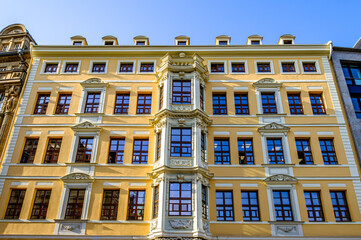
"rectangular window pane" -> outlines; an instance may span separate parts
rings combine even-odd
[[[93,143],[94,139],[91,137],[81,137],[78,142],[77,153],[75,162],[90,162],[91,158],[92,151],[93,147]]]
[[[297,152],[298,156],[299,164],[313,164],[313,160],[311,148],[309,139],[296,139],[296,144]]]
[[[57,71],[58,64],[57,63],[55,64],[46,64],[46,66],[44,72],[47,73],[56,73]]]
[[[258,192],[256,191],[242,191],[241,193],[242,203],[243,221],[260,221],[260,215],[258,203]]]
[[[232,221],[234,220],[233,207],[233,196],[232,191],[216,191],[216,205],[217,217],[217,221]]]
[[[133,63],[120,63],[120,67],[119,72],[133,72]]]
[[[298,115],[303,114],[303,110],[301,98],[299,93],[295,93],[297,94],[288,94],[288,101],[291,115]]]
[[[211,72],[214,73],[224,73],[224,63],[212,63],[211,66]]]
[[[254,164],[253,150],[253,146],[252,139],[238,139],[238,145],[239,163],[242,164]]]
[[[246,93],[244,94],[235,94],[234,97],[235,103],[235,107],[236,115],[249,115],[248,97],[248,94]]]
[[[324,164],[329,165],[334,165],[338,164],[338,163],[333,142],[333,140],[331,139],[319,139],[320,145],[321,150],[324,163]]]
[[[267,145],[269,161],[269,164],[283,164],[285,163],[282,144],[282,139],[274,138],[276,139],[270,138],[268,139],[267,140]]]
[[[34,114],[46,114],[46,112],[48,105],[50,97],[50,94],[39,94],[37,99],[34,111]]]
[[[130,95],[129,93],[117,93],[116,98],[115,105],[114,114],[128,114],[129,107],[129,103]]]
[[[119,190],[104,190],[103,194],[103,198],[101,214],[100,220],[116,220],[117,218],[118,207],[119,197]]]
[[[229,140],[227,139],[214,139],[214,146],[215,160],[215,164],[230,164],[230,151]]]
[[[306,63],[304,62],[303,64],[304,72],[317,72],[316,66],[314,62],[312,63]]]
[[[331,191],[330,193],[336,222],[347,222],[351,221],[351,219],[347,202],[346,196],[346,192],[342,191]]]
[[[232,63],[232,72],[235,73],[244,73],[245,71],[245,64],[243,63]]]
[[[277,108],[276,104],[275,95],[274,93],[262,93],[261,96],[262,102],[263,114],[277,114]]]
[[[169,186],[169,216],[192,216],[192,183],[188,182],[178,183],[170,183]]]
[[[315,222],[324,221],[324,216],[322,208],[322,204],[320,196],[320,192],[316,191],[305,191],[304,193],[307,210],[309,222]]]
[[[153,208],[153,218],[157,218],[158,217],[159,205],[159,187],[157,186],[155,187],[154,188],[154,201],[153,205],[154,203]]]
[[[56,163],[58,162],[59,154],[62,142],[62,139],[49,139],[47,149],[46,148],[46,153],[44,163]]]
[[[137,114],[149,114],[151,113],[151,109],[152,95],[150,94],[140,94],[138,95],[137,110]]]
[[[122,164],[123,162],[124,153],[125,139],[123,138],[115,138],[110,140],[110,144],[109,153],[108,163],[113,163]]]
[[[270,63],[257,63],[257,66],[258,72],[271,72],[270,65]]]
[[[50,198],[51,194],[51,190],[37,190],[31,215],[31,219],[46,219],[47,212]]]
[[[191,81],[179,81],[175,80],[173,81],[172,92],[172,103],[175,104],[191,104]]]
[[[38,142],[38,138],[28,138],[30,139],[26,139],[25,145],[23,151],[20,163],[33,163],[35,156],[37,148]]]
[[[73,73],[78,71],[78,63],[68,63],[67,65],[66,63],[65,72],[68,73]]]
[[[322,94],[310,94],[310,100],[313,112],[313,114],[318,115],[322,115],[326,114],[325,108],[323,103]]]
[[[172,128],[171,131],[171,151],[170,155],[173,157],[191,157],[192,155],[192,148],[191,150],[192,144],[192,128]]]
[[[100,100],[101,93],[99,92],[89,92],[87,95],[86,103],[84,111],[84,113],[98,113],[99,108]]]
[[[149,143],[148,139],[136,139],[134,140],[133,149],[133,164],[147,164],[148,158],[148,147]]]
[[[69,109],[71,100],[72,94],[59,94],[59,96],[56,108],[55,114],[68,114]]]
[[[22,208],[23,202],[25,196],[26,190],[24,189],[12,189],[11,192],[8,204],[5,215],[4,219],[19,219],[20,213]]]
[[[65,219],[81,219],[82,213],[83,204],[84,200],[85,193],[85,189],[70,189],[69,192],[68,200],[65,213]]]
[[[143,190],[130,190],[129,193],[128,209],[127,220],[143,220],[144,216],[144,211],[145,195],[145,191]]]
[[[227,105],[226,94],[222,93],[217,93],[219,94],[213,94],[213,114],[216,115],[227,115]]]
[[[104,63],[94,63],[92,68],[92,72],[95,73],[101,73],[105,72],[105,68],[106,64]]]
[[[295,72],[295,68],[294,63],[282,63],[282,70],[284,73],[291,72]]]
[[[291,203],[290,196],[290,192],[285,190],[274,190],[273,193],[274,206],[275,210],[275,215],[276,221],[293,221],[293,217]]]
[[[140,70],[140,72],[153,72],[154,70],[154,63],[141,63]]]

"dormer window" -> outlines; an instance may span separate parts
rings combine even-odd
[[[291,40],[283,40],[283,44],[289,44],[287,45],[293,44],[293,41]]]
[[[260,45],[260,40],[251,40],[251,45]]]
[[[228,41],[219,41],[219,45],[228,45]]]
[[[178,41],[177,44],[178,45],[184,46],[188,44],[187,43],[186,41]]]
[[[145,45],[145,41],[138,41],[137,40],[136,45]]]
[[[73,45],[77,46],[82,45],[82,41],[75,41],[74,40]]]
[[[106,41],[105,40],[104,45],[114,45],[114,41]]]

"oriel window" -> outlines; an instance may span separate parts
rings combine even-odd
[[[191,146],[192,148],[192,128],[172,128],[171,133],[171,156],[174,157],[191,157],[192,155],[192,151]]]
[[[188,182],[179,183],[177,182],[171,182],[169,185],[169,216],[192,216],[192,183]]]
[[[172,103],[175,104],[191,104],[191,81],[182,81],[174,80],[173,82]]]

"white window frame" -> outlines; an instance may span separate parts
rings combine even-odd
[[[70,75],[79,74],[81,65],[81,60],[73,60],[75,61],[69,60],[65,60],[67,61],[63,61],[61,69],[61,74],[65,74]],[[66,66],[67,64],[71,64],[72,63],[78,63],[78,67],[77,72],[65,72]]]
[[[223,61],[211,60],[213,61],[208,61],[208,64],[209,74],[219,75],[220,74],[228,74],[228,70],[227,61]],[[224,72],[211,72],[211,64],[213,63],[223,63],[224,65]]]
[[[275,98],[277,110],[277,114],[272,114],[265,114],[271,116],[273,115],[278,116],[276,115],[278,114],[282,114],[284,113],[283,110],[282,100],[280,92],[280,88],[279,87],[277,88],[256,88],[257,105],[258,107],[258,114],[264,114],[263,112],[262,99],[262,93],[273,92],[275,96]]]
[[[254,62],[255,66],[255,70],[256,74],[262,74],[264,75],[267,74],[265,75],[270,74],[275,74],[274,72],[274,68],[273,61],[271,60],[255,60]],[[258,63],[268,63],[270,64],[271,72],[258,72]]]
[[[229,63],[230,74],[237,74],[235,75],[242,74],[249,74],[248,69],[248,65],[247,60],[242,60],[238,61],[234,60],[230,60]],[[243,63],[245,68],[245,72],[233,72],[232,69],[232,64],[235,63]]]
[[[89,92],[100,92],[101,95],[100,98],[98,113],[94,113],[96,114],[103,113],[104,109],[104,105],[106,92],[106,87],[100,87],[94,88],[86,87],[88,88],[83,88],[83,89],[80,101],[81,104],[79,106],[78,113],[84,113],[86,102],[87,97]]]
[[[284,160],[285,158],[284,164],[273,164],[271,165],[278,166],[282,166],[285,164],[292,164],[291,159],[289,145],[287,135],[287,133],[262,133],[261,135],[261,139],[263,150],[264,165],[265,164],[270,164],[269,161],[269,157],[267,143],[267,139],[270,138],[281,138],[283,150]]]
[[[138,61],[137,70],[137,74],[154,74],[155,72],[156,64],[156,60],[140,60]],[[141,64],[144,63],[152,63],[154,64],[153,71],[154,72],[140,72]]]
[[[42,62],[42,66],[40,74],[45,75],[54,75],[59,73],[59,72],[61,61],[53,60],[45,60]],[[58,64],[57,71],[55,73],[45,72],[45,69],[47,64]]]
[[[90,163],[95,163],[96,161],[96,156],[98,147],[99,139],[99,131],[95,131],[91,129],[89,129],[89,132],[75,132],[74,135],[71,147],[71,151],[69,161],[69,163],[75,163],[75,160],[77,152],[79,140],[80,137],[93,137],[93,146],[91,156]]]
[[[279,66],[281,75],[282,74],[299,74],[299,68],[297,60],[279,60]],[[295,68],[295,72],[283,72],[282,63],[293,63]]]
[[[135,74],[136,65],[136,61],[134,60],[128,60],[130,61],[124,60],[118,60],[116,72],[118,74]],[[120,67],[122,63],[133,63],[133,71],[131,72],[120,72]]]
[[[188,46],[189,44],[189,40],[187,39],[177,39],[175,40],[176,46]],[[178,45],[179,42],[186,42],[186,44],[184,45]]]
[[[89,67],[89,71],[88,74],[93,74],[93,75],[102,74],[107,74],[108,62],[108,60],[91,60],[90,63]],[[105,68],[104,72],[95,72],[93,73],[92,71],[93,65],[96,63],[105,63]]]
[[[81,45],[84,45],[85,41],[83,40],[72,40],[72,46],[80,46],[78,45],[74,45],[74,42],[81,42]]]
[[[116,44],[115,40],[103,39],[103,45],[106,46],[115,46],[115,42]],[[112,45],[105,45],[105,42],[112,42]]]
[[[301,66],[302,74],[306,74],[310,75],[315,74],[321,74],[321,71],[320,66],[318,60],[312,59],[308,60],[300,60]],[[304,72],[304,69],[303,64],[306,63],[315,63],[316,68],[316,72]]]
[[[216,39],[216,45],[223,46],[230,45],[230,40],[228,39]],[[220,40],[221,42],[225,41],[228,43],[225,45],[221,45],[219,44]]]

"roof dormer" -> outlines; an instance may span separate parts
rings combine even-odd
[[[259,35],[252,35],[248,37],[247,41],[247,45],[262,45],[262,43],[263,37]]]
[[[118,45],[118,42],[116,37],[110,35],[106,35],[108,36],[104,36],[102,39],[103,43],[103,45]]]
[[[180,36],[175,37],[175,45],[183,46],[186,45],[190,45],[190,38],[187,36],[182,35]]]
[[[290,45],[294,44],[295,36],[294,36],[290,34],[285,34],[281,36],[278,42],[279,45]]]
[[[145,45],[149,45],[149,38],[145,36],[137,36],[133,38],[134,42],[134,44],[140,46]]]
[[[71,37],[72,45],[88,45],[85,37],[78,35],[76,36]]]
[[[217,36],[215,42],[216,45],[230,45],[231,37],[226,35],[219,35],[221,36]]]

